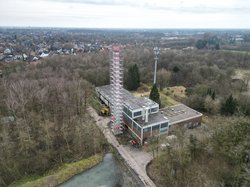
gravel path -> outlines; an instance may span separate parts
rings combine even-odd
[[[152,155],[146,152],[139,150],[135,150],[131,149],[127,146],[121,145],[119,143],[113,134],[110,130],[107,125],[110,119],[99,116],[93,108],[89,107],[88,109],[89,113],[94,119],[99,128],[101,129],[108,142],[111,144],[116,148],[119,153],[127,163],[136,173],[140,179],[146,187],[156,187],[156,186],[153,182],[148,176],[146,172],[146,165],[153,159]]]

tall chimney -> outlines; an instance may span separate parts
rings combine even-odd
[[[148,123],[148,114],[149,116],[148,112],[148,108],[146,108],[145,118],[145,122]]]
[[[143,108],[142,113],[142,119],[144,122],[145,118],[145,114],[146,110],[145,112],[145,106],[141,107]]]

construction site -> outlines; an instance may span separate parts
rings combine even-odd
[[[147,97],[136,97],[130,92],[123,88],[123,64],[122,60],[120,56],[120,47],[112,47],[112,57],[110,67],[110,85],[106,85],[98,87],[96,87],[96,94],[99,99],[105,104],[107,108],[105,113],[109,113],[109,108],[111,116],[110,119],[111,128],[112,132],[116,135],[122,134],[124,129],[128,130],[132,137],[141,145],[149,138],[153,136],[159,136],[164,134],[168,134],[172,130],[179,127],[193,128],[200,125],[203,116],[200,112],[196,111],[189,107],[183,104],[179,104],[172,106],[168,106],[164,108],[160,109],[159,104],[155,102]],[[154,81],[156,81],[155,76],[154,74]],[[156,59],[156,64],[158,57]]]

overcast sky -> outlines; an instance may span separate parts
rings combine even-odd
[[[35,26],[58,27],[72,27],[95,28],[250,28],[250,0],[0,0],[0,26]]]

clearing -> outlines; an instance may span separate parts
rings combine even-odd
[[[180,102],[176,101],[187,97],[185,93],[186,88],[183,86],[174,86],[172,87],[168,87],[163,89],[160,93],[161,102],[163,106],[171,106],[175,105],[179,103]],[[137,91],[134,91],[132,92],[134,96],[139,97],[149,97],[150,93],[150,86],[143,84],[142,86],[137,89]]]
[[[250,69],[238,69],[235,71],[235,75],[231,77],[233,78],[231,79],[239,79],[243,80],[245,79],[244,83],[245,82],[247,82],[247,78],[250,83],[250,70]],[[246,93],[249,94],[250,94],[250,84],[249,82],[248,84],[248,88]]]

